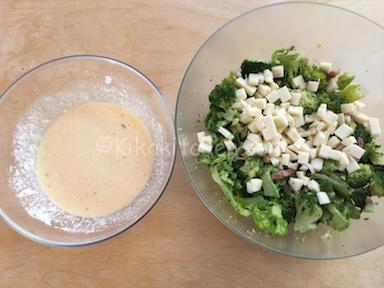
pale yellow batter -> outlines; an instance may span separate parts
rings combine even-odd
[[[152,138],[148,129],[130,112],[116,105],[107,103],[88,103],[76,107],[61,115],[47,130],[40,145],[37,160],[37,173],[40,184],[49,197],[60,207],[70,213],[81,216],[97,217],[112,213],[122,208],[135,199],[147,182],[152,171],[154,152]]]

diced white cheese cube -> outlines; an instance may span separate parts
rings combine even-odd
[[[301,137],[307,138],[307,137],[311,136],[311,131],[307,130],[306,131],[300,132],[299,132]]]
[[[333,112],[329,110],[325,112],[322,118],[324,122],[326,122],[328,124],[336,123],[338,118],[337,114],[336,114]]]
[[[292,92],[290,93],[292,98],[290,102],[293,105],[299,105],[300,103],[301,97],[301,93],[296,92]]]
[[[240,122],[245,124],[249,124],[253,119],[253,117],[249,116],[244,110],[241,114],[240,112]]]
[[[268,69],[267,69],[263,71],[264,79],[264,80],[266,83],[270,83],[273,82],[273,75],[272,71],[271,71]]]
[[[320,205],[326,205],[331,203],[329,198],[327,194],[328,193],[322,192],[317,192],[316,194]]]
[[[276,115],[276,116],[273,117],[275,124],[279,131],[281,131],[285,129],[288,125],[288,120],[286,116],[285,110],[281,108],[275,111]]]
[[[341,142],[344,146],[348,146],[356,143],[357,141],[355,137],[354,136],[350,136],[346,138]]]
[[[234,144],[232,140],[227,139],[223,141],[228,151],[232,151],[236,149],[236,145]]]
[[[236,94],[236,98],[239,100],[245,100],[247,99],[247,95],[245,89],[243,88],[238,88],[240,89],[236,89],[235,94]]]
[[[359,112],[354,113],[354,115],[352,116],[354,120],[358,123],[363,124],[369,120],[369,117],[363,113],[358,111]],[[347,117],[346,120],[347,122]]]
[[[292,79],[291,84],[293,88],[305,89],[306,87],[306,83],[302,75],[300,75],[296,76],[296,77]]]
[[[297,178],[302,179],[303,179],[307,176],[305,176],[305,172],[303,171],[297,171],[296,174]]]
[[[296,147],[297,149],[301,149],[301,148],[305,142],[305,139],[303,138],[298,139],[294,144],[293,143],[294,147]]]
[[[284,166],[288,166],[290,162],[290,154],[286,153],[285,153],[281,155],[281,162]]]
[[[337,150],[331,149],[328,154],[328,158],[336,161],[340,161],[342,157],[342,152]]]
[[[197,133],[198,142],[201,143],[203,143],[203,140],[205,136],[205,131],[201,131]]]
[[[258,178],[254,178],[247,182],[246,183],[246,188],[247,192],[251,194],[257,192],[261,190],[262,186],[262,180]]]
[[[252,86],[257,86],[259,82],[259,78],[257,74],[258,73],[250,73],[248,76],[248,84]]]
[[[339,113],[338,116],[337,124],[340,125],[345,123],[346,121],[345,122],[345,117],[344,113]]]
[[[288,125],[291,127],[295,127],[295,120],[291,115],[287,113],[286,116],[288,120]]]
[[[306,114],[304,118],[305,118],[305,123],[309,124],[314,122],[315,121],[315,117],[311,114]]]
[[[291,177],[288,181],[289,184],[293,190],[297,192],[301,190],[301,189],[304,184],[304,180],[297,178]]]
[[[266,98],[268,101],[268,102],[272,103],[276,102],[279,98],[279,95],[276,90],[274,90],[270,92],[266,97]]]
[[[265,153],[265,151],[263,143],[257,143],[254,149],[255,154],[259,156],[263,156]]]
[[[271,164],[275,167],[277,167],[280,163],[280,162],[277,158],[271,157],[270,160]]]
[[[243,153],[248,156],[252,156],[256,154],[256,150],[255,149],[257,144],[256,144],[249,140],[245,140],[242,146],[245,152]]]
[[[357,112],[357,106],[353,103],[344,103],[346,104],[341,104],[340,107],[342,113],[348,114],[352,115]]]
[[[358,160],[364,155],[365,151],[364,149],[357,145],[353,144],[344,148],[343,151],[347,153],[349,155],[357,160]]]
[[[198,152],[201,153],[210,153],[212,150],[213,146],[209,144],[205,143],[200,143],[198,146]]]
[[[292,98],[292,96],[289,91],[287,87],[288,86],[285,86],[281,87],[281,88],[277,90],[277,92],[282,103],[287,102],[291,100]]]
[[[256,107],[258,108],[256,105],[256,98],[254,97],[250,97],[246,99],[245,102],[244,106],[246,107],[248,105],[252,107]]]
[[[320,158],[315,158],[311,160],[311,163],[310,163],[314,170],[317,172],[321,171],[323,167],[324,160]]]
[[[250,132],[247,136],[246,140],[248,140],[254,143],[254,144],[261,143],[262,141],[261,137],[257,134],[251,133]]]
[[[242,111],[243,109],[243,104],[239,101],[235,101],[237,102],[233,103],[232,107],[238,111]]]
[[[259,122],[260,120],[256,118],[252,120],[247,126],[249,130],[253,133],[256,133],[260,131],[258,128],[257,124],[258,120]]]
[[[307,86],[308,87],[306,87],[308,91],[313,92],[317,92],[317,91],[319,87],[319,81],[308,81]]]
[[[273,82],[269,83],[270,88],[273,90],[277,90],[281,87],[277,84],[278,83]]]
[[[292,127],[290,128],[286,131],[286,135],[294,142],[295,142],[301,138],[302,138],[295,127]]]
[[[264,147],[265,153],[270,154],[268,155],[272,154],[273,148],[273,146],[271,142],[264,142]]]
[[[220,127],[218,130],[219,133],[226,138],[230,140],[232,140],[234,137],[230,131],[223,127]]]
[[[268,115],[272,115],[273,112],[275,108],[275,105],[272,103],[267,103],[266,106],[265,110],[264,108],[263,114],[267,116]]]
[[[260,98],[256,99],[255,97],[254,106],[256,107],[263,110],[264,109],[266,108],[267,100],[264,98]]]
[[[263,84],[259,84],[258,89],[257,87],[257,92],[263,96],[265,97],[266,96],[271,92],[271,88],[267,85]]]
[[[339,162],[340,162],[340,165],[345,166],[345,167],[349,165],[350,164],[350,160],[346,153],[345,152],[341,152],[340,156],[341,155]]]
[[[322,144],[319,150],[318,156],[322,158],[327,159],[329,158],[329,155],[333,149],[328,146],[324,144],[323,146]]]
[[[265,124],[263,118],[263,116],[259,116],[261,117],[255,117],[254,121],[256,121],[255,124],[256,128],[260,131],[265,128]]]
[[[308,152],[304,152],[300,151],[298,154],[298,163],[303,164],[307,164],[309,161],[309,154]]]
[[[319,68],[325,72],[327,72],[327,73],[331,71],[332,67],[332,63],[330,62],[320,62],[319,67]]]
[[[289,106],[288,110],[288,114],[289,113],[292,115],[296,116],[303,115],[303,107],[301,106]]]
[[[352,121],[352,117],[349,115],[344,114],[344,118],[345,122],[343,123],[350,123]]]
[[[317,115],[322,118],[325,114],[327,110],[327,104],[323,103],[321,104],[320,104],[317,111]]]
[[[359,111],[365,108],[366,106],[366,104],[365,103],[358,100],[354,102],[353,102],[356,106]]]
[[[368,120],[368,123],[369,131],[372,137],[377,137],[381,134],[381,130],[379,120],[378,118],[374,118],[370,117]]]
[[[247,84],[249,83],[244,79],[240,77],[236,79],[235,84],[240,88],[244,88],[247,94],[247,95],[252,96],[256,91],[256,87],[253,87]]]
[[[258,107],[253,107],[249,105],[247,105],[244,110],[247,114],[249,116],[253,118],[254,117],[261,116],[262,114],[262,113],[261,109],[257,108]]]
[[[337,136],[342,140],[343,140],[349,136],[353,133],[353,129],[349,126],[345,124],[341,124],[334,132],[336,136]]]
[[[308,169],[312,175],[313,173],[314,175],[315,171],[311,164],[309,163],[307,164],[305,164]]]
[[[280,146],[275,146],[274,145],[273,150],[271,154],[271,157],[276,157],[274,158],[280,157],[281,153],[281,151],[279,147]]]
[[[327,139],[326,135],[325,134],[325,133],[320,131],[320,132],[317,133],[314,138],[313,143],[314,146],[320,146],[326,143]]]
[[[339,138],[335,136],[331,136],[333,137],[330,137],[327,143],[328,146],[332,148],[335,148],[340,142]]]
[[[284,152],[288,151],[287,150],[287,143],[285,139],[281,139],[278,143],[278,147],[279,146],[281,151]]]
[[[257,92],[254,94],[254,97],[258,99],[259,98],[263,98],[265,97]]]
[[[328,84],[326,90],[328,93],[333,92],[338,88],[337,81],[335,78],[331,78],[330,80],[329,78]]]
[[[276,78],[283,78],[284,76],[284,66],[282,65],[277,65],[270,68],[272,69],[273,77]]]
[[[310,191],[315,192],[320,192],[320,187],[319,183],[314,180],[311,180],[309,181],[307,186]]]
[[[292,169],[293,170],[297,170],[298,168],[298,163],[296,163],[292,162],[288,164],[288,168]],[[291,160],[293,160],[292,158]]]
[[[360,169],[360,167],[356,160],[352,158],[350,159],[350,163],[346,168],[346,169],[349,174],[354,172]]]
[[[257,73],[259,81],[258,83],[261,84],[264,82],[264,76],[263,72],[258,72],[260,73]]]
[[[316,158],[318,151],[318,149],[316,148],[311,148],[309,152],[310,156],[311,159]]]
[[[337,122],[331,122],[333,123],[329,124],[325,131],[329,134],[333,134],[336,129],[337,125]]]

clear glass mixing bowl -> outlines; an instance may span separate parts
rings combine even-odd
[[[48,245],[67,246],[77,246],[95,243],[112,237],[134,225],[151,209],[163,192],[168,182],[175,161],[175,135],[172,115],[166,100],[154,84],[144,75],[129,65],[113,59],[97,56],[82,55],[65,57],[47,62],[26,73],[12,84],[0,98],[0,217],[15,230],[28,238]],[[148,183],[133,202],[113,214],[97,218],[73,216],[63,211],[48,199],[38,184],[35,170],[37,149],[45,129],[61,114],[72,107],[86,102],[106,102],[120,105],[135,114],[147,127],[151,132],[155,148],[154,166]],[[101,145],[108,145],[113,143],[105,143]]]
[[[288,2],[257,8],[234,19],[222,27],[207,40],[194,57],[186,73],[179,92],[176,116],[177,137],[185,169],[194,188],[207,207],[228,227],[237,234],[251,242],[281,253],[299,257],[317,259],[331,259],[354,255],[369,251],[384,244],[384,209],[382,201],[375,213],[365,215],[369,220],[352,221],[350,228],[342,232],[331,231],[332,239],[324,240],[319,236],[328,231],[327,226],[307,234],[304,237],[291,231],[286,237],[270,237],[252,230],[253,226],[251,219],[238,216],[226,201],[220,201],[222,194],[212,180],[207,169],[198,165],[193,152],[193,144],[197,142],[196,133],[205,128],[202,120],[199,124],[196,119],[203,119],[209,108],[208,95],[216,83],[220,82],[231,70],[236,70],[244,58],[268,59],[274,50],[295,45],[298,52],[316,61],[331,61],[337,67],[355,74],[366,97],[364,101],[368,104],[367,113],[380,118],[383,126],[384,82],[384,28],[361,15],[338,7],[314,3],[296,2]]]

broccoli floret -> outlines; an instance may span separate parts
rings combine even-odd
[[[369,188],[371,195],[380,197],[383,196],[384,196],[384,171],[382,167],[378,166],[373,166],[371,170],[372,172],[372,176],[370,182]]]
[[[221,84],[227,85],[231,85],[234,86],[237,78],[237,73],[235,71],[231,71],[229,75],[229,76],[222,80]]]
[[[355,76],[350,74],[346,72],[339,76],[337,81],[338,89],[343,90],[345,88],[354,80]]]
[[[348,86],[342,90],[341,89],[338,93],[342,98],[344,101],[349,103],[352,102],[359,100],[363,97],[362,96],[360,89],[358,85],[350,85]]]
[[[332,173],[336,171],[337,171],[337,162],[334,160],[329,159],[325,159],[323,163],[323,166],[321,172],[326,173]]]
[[[261,201],[253,208],[252,215],[253,220],[257,228],[262,231],[269,234],[274,235],[282,236],[287,234],[288,230],[288,222],[283,218],[281,205],[273,201],[264,200],[266,201]]]
[[[263,166],[263,161],[257,156],[252,156],[250,157],[249,157],[245,160],[243,165],[241,166],[239,170],[243,177],[248,181],[253,178],[262,170]]]
[[[358,208],[364,209],[366,205],[366,198],[370,196],[370,192],[368,187],[365,187],[356,189],[352,192],[352,200],[355,206],[360,207]]]
[[[262,180],[263,192],[265,196],[274,197],[278,198],[280,195],[279,190],[275,183],[273,181],[271,177],[271,173],[272,167],[268,165],[269,166],[265,166],[262,176]]]
[[[357,122],[356,127],[353,133],[353,134],[356,139],[360,137],[363,140],[364,144],[370,143],[372,140],[372,138],[369,132],[365,127],[363,124],[358,123]]]
[[[318,99],[320,103],[324,103],[327,104],[327,108],[335,113],[341,113],[341,104],[343,104],[343,98],[342,98],[338,95],[335,93],[330,93],[325,92],[318,94]]]
[[[349,221],[346,216],[341,213],[335,206],[334,204],[329,204],[325,206],[326,208],[331,214],[330,220],[328,221],[328,225],[329,225],[336,230],[340,231],[344,230],[349,227]]]
[[[209,131],[216,133],[219,127],[224,127],[228,125],[234,125],[238,123],[239,115],[238,111],[232,108],[228,108],[225,112],[219,108],[215,106],[211,106],[211,108],[205,119],[205,125]]]
[[[310,192],[303,193],[301,192],[296,194],[296,215],[295,219],[294,230],[303,233],[315,229],[319,220],[322,216],[323,212],[318,202],[317,196],[314,193]]]
[[[384,164],[384,154],[379,151],[380,147],[381,146],[377,145],[373,142],[365,144],[364,148],[365,152],[363,156],[361,161],[365,163],[371,163],[375,165],[378,165],[383,166]]]
[[[290,190],[280,194],[280,198],[278,200],[282,208],[282,214],[285,220],[289,223],[295,222],[294,221],[296,215],[296,211],[295,194],[292,189]],[[285,187],[290,187],[286,185]]]
[[[237,123],[229,128],[229,129],[234,136],[234,140],[233,141],[239,146],[243,143],[246,138],[248,134],[248,130],[247,126],[242,123]]]
[[[364,164],[366,165],[360,165],[360,169],[350,174],[349,175],[348,173],[347,182],[351,187],[355,188],[359,188],[363,187],[367,184],[368,184],[372,174],[370,167],[371,166]]]
[[[246,59],[243,62],[241,65],[241,73],[243,78],[247,77],[250,73],[255,73],[262,72],[267,69],[271,69],[272,65],[271,64],[259,61],[254,61]]]
[[[295,47],[293,46],[287,49],[280,49],[275,51],[272,55],[271,64],[276,65],[280,64],[284,66],[285,74],[285,76],[282,83],[290,85],[291,81],[294,77],[298,75],[298,71],[302,61],[303,61],[299,54],[295,53],[292,53]]]
[[[308,91],[304,90],[300,90],[299,93],[301,94],[300,103],[300,107],[301,105],[304,109],[304,114],[310,114],[316,111],[321,103],[320,104],[319,99],[315,93]]]
[[[227,84],[222,83],[215,86],[215,87],[211,92],[209,96],[209,100],[211,104],[216,106],[224,110],[230,108],[235,101],[236,99],[235,88],[233,85]]]
[[[307,81],[319,81],[319,90],[324,90],[327,86],[327,75],[324,71],[320,70],[317,66],[308,64],[308,60],[305,58],[301,58],[302,60],[300,64],[299,71],[298,73],[302,75],[306,82]]]
[[[197,161],[201,164],[209,166],[211,165],[212,159],[211,154],[207,153],[200,153],[197,158]]]

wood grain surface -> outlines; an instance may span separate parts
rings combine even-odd
[[[272,253],[242,240],[222,225],[208,210],[198,198],[188,182],[178,159],[169,185],[164,195],[157,205],[142,221],[127,232],[109,241],[93,246],[75,249],[53,248],[34,243],[17,234],[4,224],[0,222],[0,287],[26,287],[30,288],[61,287],[251,287],[384,287],[384,247],[361,256],[335,261],[306,261]],[[120,59],[131,64],[149,76],[167,96],[174,109],[179,84],[191,58],[208,36],[229,19],[249,9],[276,1],[227,1],[211,0],[201,1],[187,0],[179,1],[163,0],[159,1],[139,0],[135,1],[121,0],[54,0],[48,1],[26,0],[0,0],[0,91],[4,90],[13,81],[25,71],[44,61],[65,55],[76,54],[100,54]],[[384,1],[350,0],[346,1],[321,1],[343,6],[363,14],[384,25]]]

